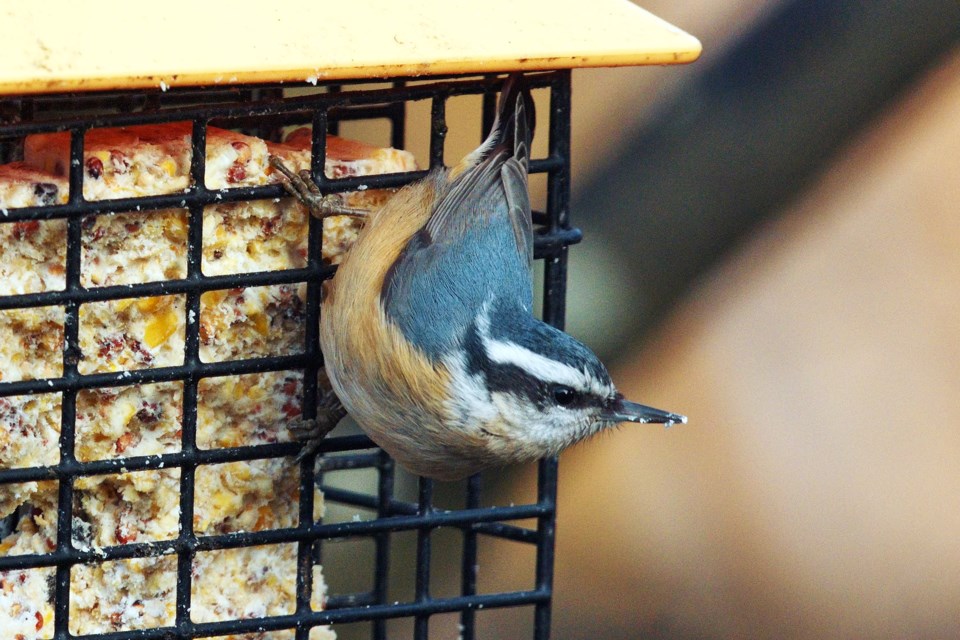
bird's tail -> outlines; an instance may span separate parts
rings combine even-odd
[[[530,146],[534,133],[536,119],[534,102],[521,74],[510,74],[504,82],[502,87],[496,115],[490,133],[480,146],[464,158],[454,170],[456,174],[474,166],[491,154],[504,149],[522,164],[525,170],[529,169]]]

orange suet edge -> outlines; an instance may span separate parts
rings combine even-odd
[[[489,0],[470,2],[442,0],[367,0],[362,3],[281,0],[273,3],[224,3],[169,0],[161,5],[120,0],[101,0],[95,6],[70,0],[8,3],[0,11],[0,37],[6,53],[0,61],[0,95],[284,82],[299,84],[330,80],[593,67],[686,63],[697,59],[701,50],[699,40],[626,0]]]

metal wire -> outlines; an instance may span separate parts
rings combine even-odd
[[[459,611],[463,640],[475,640],[477,609],[533,606],[535,640],[547,640],[550,630],[557,468],[555,459],[540,462],[536,503],[481,508],[481,477],[466,481],[464,508],[447,510],[434,506],[432,481],[422,479],[416,503],[396,498],[393,461],[363,436],[330,437],[299,465],[299,515],[297,527],[197,536],[193,526],[197,469],[203,465],[294,456],[302,445],[290,442],[205,450],[197,446],[198,383],[205,378],[271,371],[302,370],[304,417],[313,417],[318,394],[317,374],[322,365],[318,334],[319,285],[335,271],[321,261],[322,224],[310,220],[307,265],[298,269],[208,277],[201,270],[204,207],[215,202],[278,198],[285,195],[280,186],[246,187],[220,191],[205,188],[205,139],[209,123],[262,133],[278,131],[279,125],[308,122],[313,125],[312,174],[324,192],[396,187],[422,177],[426,172],[330,179],[324,175],[325,135],[342,120],[388,118],[392,145],[404,147],[405,103],[414,100],[431,100],[430,168],[443,164],[446,130],[446,101],[452,96],[483,94],[483,130],[490,126],[500,78],[489,76],[408,83],[402,80],[371,91],[348,84],[325,87],[315,95],[285,98],[279,86],[144,93],[93,94],[0,100],[0,160],[13,160],[25,136],[35,132],[70,131],[69,201],[63,205],[4,210],[0,221],[67,219],[66,284],[63,290],[0,297],[0,310],[55,306],[65,309],[63,367],[61,376],[0,383],[0,397],[57,392],[61,399],[59,462],[48,466],[0,469],[0,486],[46,479],[58,480],[57,547],[48,553],[0,557],[0,571],[53,567],[54,639],[171,640],[288,629],[304,640],[316,625],[367,621],[373,640],[385,640],[388,619],[412,618],[414,639],[427,640],[433,615]],[[185,193],[89,202],[82,197],[84,135],[92,128],[184,121],[193,122],[191,186]],[[85,216],[114,212],[144,215],[168,207],[188,209],[187,271],[184,279],[86,289],[81,283],[81,222]],[[176,294],[185,296],[187,318],[183,365],[109,373],[79,373],[79,308],[91,302]],[[77,396],[80,391],[177,380],[183,385],[182,434],[179,451],[160,455],[83,461],[75,457]],[[179,469],[179,535],[169,540],[128,543],[95,550],[76,547],[73,540],[74,481],[88,476],[157,469]],[[176,554],[175,624],[168,627],[75,636],[70,634],[71,568],[79,564]],[[305,335],[302,353],[202,363],[199,356],[200,295],[211,290],[306,282]],[[198,552],[280,543],[297,543],[296,608],[292,615],[198,623],[190,618],[194,559]],[[545,261],[544,319],[557,326],[563,326],[567,247],[580,239],[579,231],[569,226],[570,72],[562,71],[529,75],[530,86],[549,90],[549,155],[531,162],[530,173],[547,173],[547,211],[536,213],[535,255]],[[369,591],[330,595],[322,612],[310,608],[312,567],[321,560],[324,540],[370,539],[374,546],[374,574]],[[478,549],[486,536],[536,546],[536,567],[532,590],[478,593]],[[462,531],[460,595],[436,598],[431,592],[432,534],[442,527]],[[416,532],[415,594],[411,602],[389,602],[391,552],[395,534]],[[315,518],[312,489],[319,481],[327,502],[374,511],[374,519],[326,523]],[[371,468],[377,473],[376,490],[369,494],[328,485],[324,476],[330,471]],[[535,518],[535,530],[510,523]]]

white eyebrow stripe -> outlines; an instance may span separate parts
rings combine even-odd
[[[525,371],[532,376],[546,382],[552,382],[572,387],[579,390],[586,390],[591,387],[584,373],[565,364],[552,360],[514,343],[495,340],[482,335],[481,339],[488,357],[493,363],[513,365]]]
[[[486,302],[477,318],[477,328],[481,343],[490,361],[499,364],[507,364],[515,366],[525,371],[532,376],[544,381],[568,386],[581,391],[590,392],[598,396],[606,396],[613,392],[612,388],[598,380],[585,369],[581,370],[549,358],[509,341],[496,340],[490,336],[489,317],[490,305]]]

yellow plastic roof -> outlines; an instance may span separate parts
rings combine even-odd
[[[37,0],[1,3],[0,10],[0,94],[15,94],[285,81],[296,82],[338,79],[691,62],[702,50],[698,40],[625,0],[220,0],[165,0],[156,3],[133,0]]]

